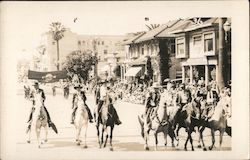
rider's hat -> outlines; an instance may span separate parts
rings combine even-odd
[[[80,89],[78,88],[82,89],[82,87],[79,83],[78,85],[74,86],[74,89]]]
[[[155,88],[161,88],[161,86],[157,83],[152,83],[154,84],[150,87]]]
[[[40,84],[36,81],[34,82],[33,82],[32,86],[38,86]]]

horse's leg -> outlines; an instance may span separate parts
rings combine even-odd
[[[212,150],[213,147],[215,142],[215,130],[211,128],[211,132],[212,140],[212,144],[209,148],[209,150]]]
[[[191,145],[192,151],[194,151],[193,143],[192,134],[192,130],[189,130],[189,138]]]
[[[105,130],[105,139],[103,147],[105,148],[107,143],[107,140],[109,135],[108,134],[108,129],[106,125],[104,132]]]
[[[144,148],[145,150],[149,150],[148,144],[149,134],[150,130],[148,128],[144,133],[144,137],[145,143]]]
[[[220,131],[220,142],[219,140],[220,145],[220,149],[221,149],[222,141],[223,141],[223,137],[225,130],[223,127]]]
[[[30,138],[31,140],[31,133],[32,125],[30,123],[30,128],[28,132],[28,138],[27,143],[30,143],[31,142]]]
[[[174,143],[174,139],[176,139],[174,131],[173,132],[172,128],[168,128],[170,129],[168,132],[169,137],[170,135],[172,147],[175,147]]]
[[[155,151],[157,151],[158,139],[158,132],[156,131],[154,132],[155,142]]]
[[[100,149],[102,145],[103,144],[104,132],[105,128],[103,124],[102,130],[101,137]]]
[[[41,127],[38,123],[37,121],[36,126],[36,133],[38,145],[38,148],[42,147],[41,146],[40,137]]]
[[[179,145],[179,131],[181,127],[180,126],[179,124],[178,127],[176,131],[176,134],[177,146]]]
[[[112,141],[113,135],[113,131],[114,127],[111,127],[110,132],[110,151],[113,151]]]
[[[184,150],[188,151],[187,150],[187,143],[190,137],[189,134],[189,129],[187,127],[186,131],[187,129],[187,133],[188,135],[186,141],[184,145]],[[179,143],[179,142],[178,141],[178,143]]]
[[[80,145],[81,141],[80,139],[81,127],[79,125],[76,131],[76,144],[79,145]]]
[[[48,125],[46,124],[44,128],[45,132],[45,140],[43,141],[47,142],[48,140],[47,136],[48,138]],[[46,123],[47,123],[47,122],[46,121]]]
[[[203,125],[202,127],[199,131],[199,139],[202,143],[203,149],[205,152],[207,150],[204,143],[203,136],[203,132],[205,129],[205,128]],[[199,143],[200,147],[198,146],[200,149],[201,145]]]
[[[164,131],[164,136],[165,144],[164,144],[167,148],[167,138],[168,132],[166,131]]]
[[[88,128],[87,120],[84,128],[84,148],[87,148],[87,141],[86,143],[87,139],[87,126]]]
[[[98,121],[96,126],[97,130],[97,136],[98,140],[99,148],[101,148],[100,136],[99,123]]]

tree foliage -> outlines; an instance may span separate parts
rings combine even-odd
[[[147,30],[152,30],[159,27],[161,25],[159,24],[149,24],[151,25],[147,25],[145,26],[149,29]]]
[[[159,60],[158,64],[159,62],[160,78],[160,83],[161,83],[165,80],[163,79],[169,78],[169,70],[171,66],[171,61],[170,57],[171,49],[170,44],[170,40],[161,40],[159,44],[160,49],[159,56]]]
[[[50,31],[52,34],[54,40],[57,41],[58,41],[64,37],[64,33],[66,30],[66,28],[60,23],[62,22],[52,22],[50,25]]]
[[[65,61],[63,64],[63,69],[66,69],[71,75],[76,74],[77,74],[86,82],[89,78],[89,74],[93,67],[97,61],[97,58],[94,56],[84,51],[73,51],[67,56]]]

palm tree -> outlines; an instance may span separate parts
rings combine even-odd
[[[152,30],[160,26],[160,24],[149,24],[151,25],[147,25],[145,26],[149,29],[147,30]]]
[[[63,38],[64,37],[64,33],[66,30],[66,28],[60,23],[62,22],[52,22],[52,24],[50,24],[50,31],[52,34],[53,38],[56,42],[57,46],[57,70],[59,70],[59,40]]]

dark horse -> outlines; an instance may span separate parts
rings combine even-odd
[[[96,128],[97,128],[97,132],[99,147],[102,148],[102,147],[105,148],[107,143],[108,137],[110,138],[110,151],[113,151],[112,141],[114,125],[115,125],[115,120],[113,114],[114,116],[114,109],[112,105],[112,99],[110,96],[106,96],[106,97],[101,108],[98,110],[97,108],[97,111],[98,113],[94,115],[97,119]],[[101,138],[100,135],[100,129],[99,131],[100,126],[102,126],[101,134]],[[108,132],[108,127],[110,128],[110,132]],[[105,137],[105,142],[104,139],[104,135]],[[97,114],[97,118],[96,116]]]
[[[204,143],[203,138],[203,134],[202,134],[206,127],[211,129],[212,143],[212,144],[213,145],[209,146],[209,150],[212,150],[214,146],[215,140],[215,131],[217,131],[217,129],[220,133],[220,148],[222,144],[223,136],[224,132],[226,132],[230,137],[231,135],[231,126],[230,128],[227,124],[227,121],[228,117],[231,117],[231,113],[230,102],[224,99],[221,99],[216,106],[211,109],[208,110],[208,106],[205,110],[204,108],[201,121],[201,128],[199,129],[200,137],[200,138],[202,142],[203,150],[207,150]],[[212,114],[211,118],[207,120],[205,119],[205,115],[209,114],[209,112],[212,112]]]
[[[178,141],[177,145],[178,147],[179,141],[179,130],[184,127],[188,135],[184,146],[184,149],[187,150],[187,142],[190,141],[191,145],[192,151],[194,151],[193,142],[192,136],[191,135],[194,130],[195,127],[199,127],[200,123],[199,124],[200,114],[200,98],[202,97],[199,97],[192,99],[190,93],[187,93],[190,91],[185,91],[187,92],[186,96],[188,96],[188,103],[182,107],[180,107],[180,108],[174,117],[173,122],[173,129],[175,129],[177,125],[176,133],[177,141]]]

